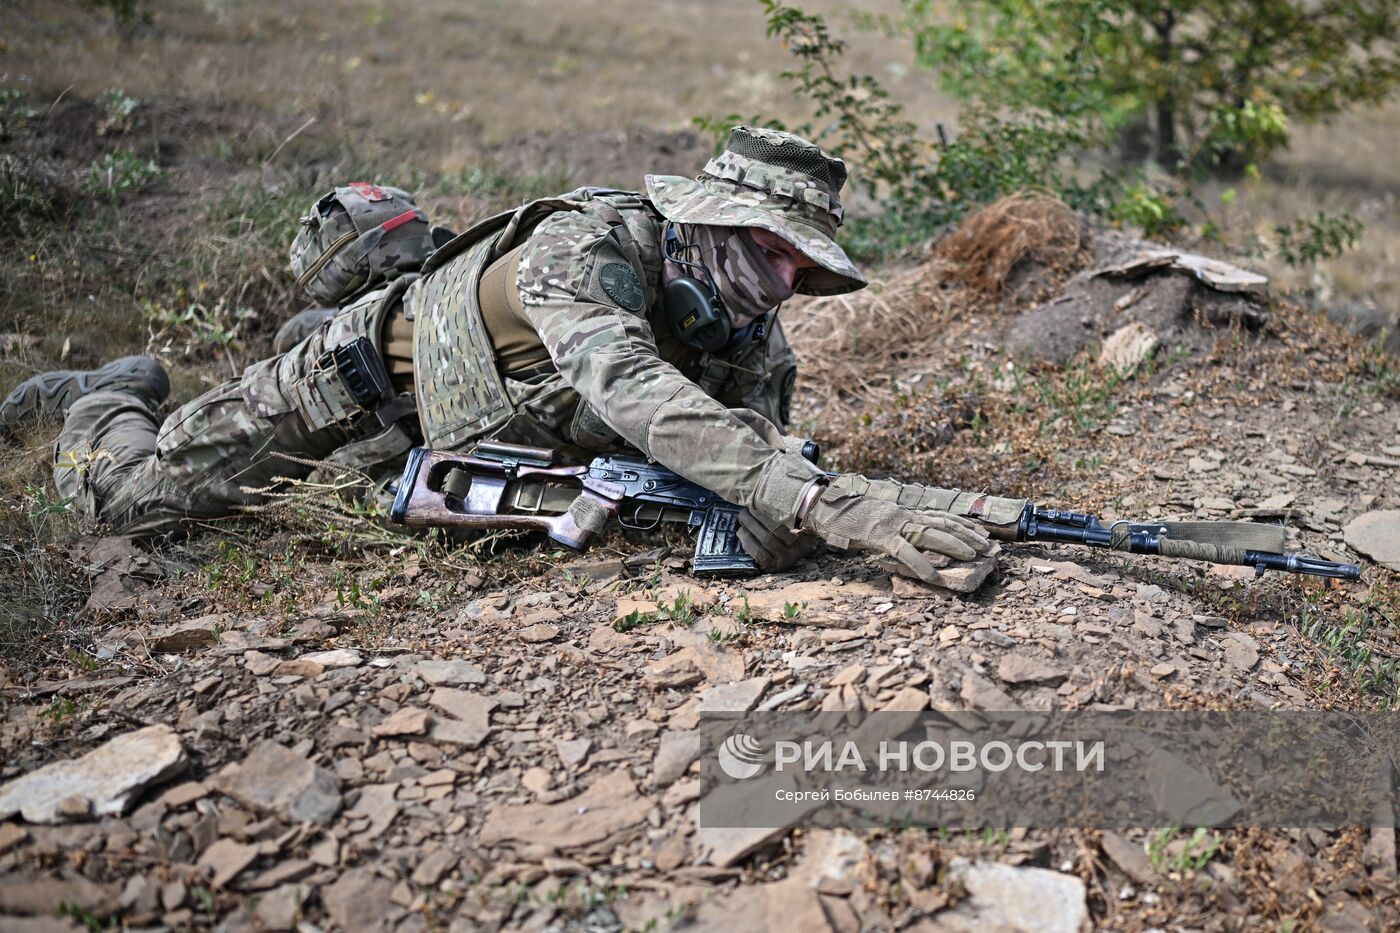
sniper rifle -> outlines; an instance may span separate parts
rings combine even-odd
[[[628,529],[651,530],[664,521],[680,521],[698,530],[692,569],[697,576],[744,576],[758,573],[756,562],[745,552],[737,536],[739,506],[653,462],[630,456],[599,456],[586,465],[557,465],[554,450],[486,441],[464,454],[416,447],[410,453],[391,512],[393,522],[410,527],[443,527],[476,530],[512,529],[544,532],[549,538],[573,550],[584,551],[612,517]],[[1253,567],[1257,576],[1268,570],[1347,580],[1359,580],[1361,567],[1283,551],[1282,527],[1246,522],[1104,522],[1091,514],[1040,508],[1027,500],[1015,525],[982,523],[995,538],[1019,542],[1042,541]],[[983,497],[974,499],[964,516],[978,520]],[[802,453],[815,463],[817,446],[809,441]]]

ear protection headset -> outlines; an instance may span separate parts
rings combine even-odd
[[[662,309],[668,325],[681,343],[689,348],[708,353],[718,351],[728,344],[732,336],[732,325],[709,270],[703,265],[685,258],[685,248],[673,223],[667,223],[664,235],[665,257],[688,271],[697,270],[704,281],[693,275],[678,275],[664,286]]]
[[[663,292],[662,314],[671,330],[680,342],[687,347],[705,353],[713,353],[736,345],[747,340],[761,341],[767,337],[770,316],[766,315],[735,331],[710,272],[704,265],[685,258],[686,245],[682,243],[673,223],[667,223],[664,236],[665,258],[688,270],[698,270],[703,279],[690,275],[680,275],[665,285]]]

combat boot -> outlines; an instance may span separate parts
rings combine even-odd
[[[34,376],[16,386],[0,404],[0,436],[21,427],[62,418],[74,402],[83,396],[99,391],[125,391],[139,395],[155,408],[170,394],[170,383],[167,373],[157,360],[142,356],[131,356],[118,359],[95,370],[83,371],[51,371]]]

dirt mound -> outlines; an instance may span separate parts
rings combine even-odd
[[[1093,263],[1067,283],[1059,294],[1018,317],[1007,328],[1003,342],[1005,349],[1017,357],[1058,365],[1065,364],[1081,352],[1089,351],[1114,332],[1134,322],[1151,330],[1162,344],[1183,352],[1197,353],[1211,349],[1222,333],[1241,327],[1256,329],[1269,317],[1263,290],[1227,291],[1185,269],[1154,265],[1139,258],[1158,252],[1158,248],[1114,231],[1103,231],[1096,237]]]
[[[1257,330],[1269,314],[1258,276],[1214,259],[1170,251],[1112,230],[1092,229],[1061,202],[1032,193],[1008,197],[969,217],[939,242],[926,262],[876,281],[864,292],[815,300],[784,315],[784,324],[803,364],[802,383],[809,409],[828,416],[886,407],[918,387],[948,376],[953,360],[1003,352],[1022,362],[1063,366],[1132,323],[1141,326],[1156,346],[1187,355],[1209,352],[1223,336],[1242,328]],[[998,326],[988,327],[989,314]]]
[[[1024,193],[1005,198],[972,215],[936,245],[929,258],[914,268],[898,271],[861,292],[815,300],[785,314],[784,325],[803,363],[802,384],[812,403],[825,413],[847,412],[899,396],[937,366],[931,360],[945,349],[949,332],[962,331],[983,312],[994,311],[999,317],[1012,314],[1063,284],[1088,258],[1091,232],[1065,204],[1037,193]],[[993,335],[979,332],[978,339],[990,339]]]

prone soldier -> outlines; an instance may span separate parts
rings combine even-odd
[[[130,356],[91,372],[51,372],[23,381],[0,405],[0,429],[61,414],[64,424],[54,447],[55,483],[91,524],[135,536],[166,535],[260,501],[259,489],[307,475],[320,460],[396,470],[414,444],[462,450],[483,439],[552,448],[574,457],[637,451],[743,508],[741,540],[765,570],[789,567],[818,541],[883,554],[902,574],[932,580],[938,556],[969,560],[992,547],[981,526],[933,507],[943,492],[849,475],[830,478],[801,455],[802,440],[785,435],[797,363],[777,320],[778,307],[793,294],[832,295],[861,289],[867,282],[833,238],[841,220],[845,164],[794,134],[740,125],[697,178],[648,175],[644,193],[584,188],[496,215],[441,243],[403,193],[370,185],[352,185],[317,203],[293,249],[293,268],[312,294],[340,305],[279,353],[160,419],[170,382],[158,361]]]

